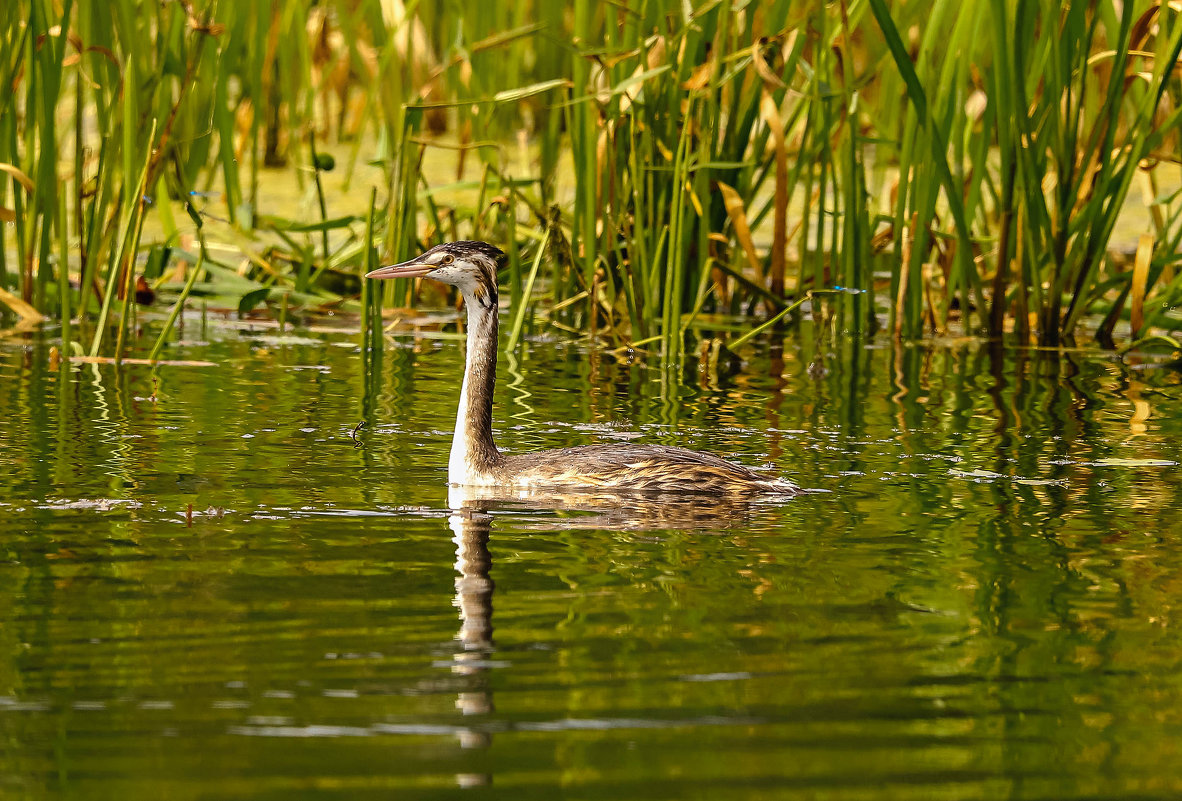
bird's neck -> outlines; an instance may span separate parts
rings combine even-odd
[[[498,308],[495,294],[469,297],[465,292],[465,302],[468,312],[467,352],[463,382],[449,464],[449,483],[467,485],[488,483],[490,470],[497,465],[500,455],[493,441],[492,428],[492,409],[498,349]]]

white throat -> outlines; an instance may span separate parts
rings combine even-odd
[[[491,435],[491,398],[495,376],[497,348],[497,309],[494,303],[490,310],[466,297],[468,312],[468,328],[465,367],[448,467],[448,480],[451,485],[486,486],[496,483],[488,470],[487,458],[496,454]]]

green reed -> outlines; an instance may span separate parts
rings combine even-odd
[[[137,278],[172,296],[195,294],[249,313],[260,302],[361,312],[367,332],[383,328],[381,310],[419,302],[411,281],[387,282],[363,296],[358,272],[375,261],[390,263],[447,238],[488,238],[505,247],[507,297],[536,311],[513,316],[515,341],[542,324],[624,345],[653,341],[674,357],[721,313],[790,324],[800,317],[782,313],[812,292],[807,309],[840,332],[886,330],[901,339],[954,330],[1057,344],[1090,317],[1106,342],[1125,318],[1133,336],[1179,325],[1166,309],[1182,299],[1177,263],[1182,234],[1182,200],[1169,168],[1178,144],[1182,91],[1175,68],[1182,43],[1180,14],[1162,2],[1053,3],[1048,0],[906,3],[854,0],[823,3],[651,0],[571,4],[408,4],[397,19],[379,0],[254,4],[113,2],[108,13],[89,3],[19,0],[0,9],[0,77],[9,88],[0,117],[0,216],[11,223],[0,237],[0,285],[39,315],[77,319],[92,355],[126,348]],[[284,220],[260,207],[260,184],[281,164],[318,196],[316,220]],[[1150,198],[1151,222],[1132,261],[1110,251],[1119,216],[1138,197]],[[200,278],[174,281],[175,258],[194,263],[195,233],[240,250],[243,263],[227,266],[202,252]],[[344,162],[330,171],[319,150],[344,141]],[[329,210],[329,180],[358,202]],[[379,166],[382,177],[366,189],[354,186],[366,163]],[[206,214],[223,227],[197,230]]]
[[[1024,339],[1036,331],[1040,342],[1053,345],[1070,336],[1086,312],[1110,308],[1100,336],[1109,336],[1133,278],[1133,271],[1117,269],[1106,250],[1138,169],[1167,141],[1177,142],[1179,93],[1174,66],[1182,46],[1182,21],[1162,3],[1072,4],[1003,1],[947,9],[937,1],[935,14],[925,14],[927,29],[914,69],[885,2],[870,0],[877,21],[888,41],[911,103],[904,139],[933,145],[928,163],[936,169],[945,207],[955,220],[955,245],[938,262],[946,274],[937,326],[947,322],[948,300],[956,296],[967,328],[983,328],[999,336],[1010,322]],[[929,181],[913,186],[909,201],[901,190],[898,222],[912,214],[917,236],[911,259],[930,258],[923,229],[939,230],[940,207],[932,203]],[[910,333],[918,333],[921,303],[914,295],[897,309]],[[981,42],[987,42],[991,59],[976,88],[965,74],[966,66],[982,59]],[[970,91],[978,92],[977,117],[969,120],[963,113]],[[960,156],[946,172],[943,156],[948,153]],[[991,298],[984,298],[983,285],[991,286]]]

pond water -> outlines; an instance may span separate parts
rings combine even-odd
[[[464,346],[452,335],[397,336],[372,360],[344,333],[259,331],[231,322],[189,323],[185,341],[167,355],[212,365],[134,366],[52,363],[53,332],[0,342],[0,797],[19,799],[360,799],[469,797],[615,799],[1166,799],[1182,794],[1182,472],[1182,384],[1176,371],[1099,352],[995,351],[972,339],[913,346],[799,333],[774,349],[766,339],[746,346],[741,371],[726,375],[694,361],[669,369],[653,357],[627,361],[564,342],[531,342],[521,362],[502,360],[495,418],[502,446],[520,449],[632,438],[713,450],[752,465],[771,465],[817,492],[777,504],[724,505],[703,500],[593,504],[562,497],[506,504],[448,499],[445,470]]]

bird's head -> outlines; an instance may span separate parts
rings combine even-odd
[[[457,287],[467,300],[477,302],[484,306],[495,306],[497,299],[497,268],[500,261],[505,255],[499,248],[481,241],[457,241],[438,245],[418,256],[402,263],[382,267],[367,274],[365,278],[382,279],[424,277]]]

